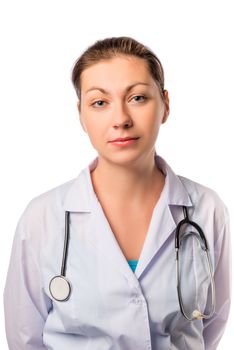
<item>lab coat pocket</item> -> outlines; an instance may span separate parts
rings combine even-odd
[[[62,302],[54,301],[54,313],[55,311],[63,326],[65,332],[82,335],[87,335],[88,326],[96,310],[94,310],[94,298],[95,288],[92,287],[93,281],[89,279],[90,272],[89,271],[89,261],[86,263],[80,261],[84,258],[83,252],[80,252],[79,256],[73,255],[73,249],[70,249],[70,253],[69,260],[67,266],[67,277],[71,284],[71,292],[70,296],[68,300]],[[96,290],[97,294],[98,292],[97,288]]]
[[[61,301],[53,301],[53,313],[57,314],[56,315],[56,318],[59,319],[62,325],[63,331],[65,332],[82,335],[87,335],[86,329],[84,328],[82,324],[78,322],[77,307],[75,307],[75,303],[76,303],[74,294],[72,292],[71,295],[69,299],[65,301],[59,302]]]

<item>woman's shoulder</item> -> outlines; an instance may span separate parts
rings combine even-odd
[[[31,230],[32,227],[39,227],[48,219],[55,219],[59,217],[64,211],[63,206],[64,199],[67,193],[73,184],[77,181],[78,177],[75,177],[65,182],[51,188],[31,198],[31,199],[26,205],[22,213],[21,214],[17,224],[18,228],[22,227],[26,234],[27,228]]]
[[[33,207],[35,208],[38,207],[38,209],[44,207],[48,209],[48,205],[49,206],[57,204],[58,205],[63,203],[63,199],[64,199],[68,191],[77,179],[79,177],[76,177],[69,180],[51,188],[33,197],[29,202],[27,206],[28,208]]]
[[[179,178],[182,183],[188,192],[188,193],[194,197],[202,198],[203,197],[209,198],[215,201],[219,201],[223,202],[220,196],[216,190],[210,187],[209,186],[184,176],[178,175]]]
[[[197,208],[197,210],[205,209],[209,208],[209,212],[215,211],[220,213],[221,215],[226,216],[227,214],[227,208],[222,198],[216,190],[206,185],[185,176],[175,173],[168,163],[160,156],[157,155],[156,160],[158,166],[167,171],[169,175],[169,179],[170,193],[178,190],[177,196],[180,196],[180,191],[184,189],[190,198],[193,206]],[[179,185],[176,188],[176,182]]]
[[[226,221],[229,215],[227,206],[223,199],[218,192],[214,189],[210,187],[199,182],[193,180],[184,176],[178,175],[179,178],[183,185],[186,189],[191,199],[191,200],[195,207],[204,208],[208,208],[206,209],[210,211],[215,213]]]

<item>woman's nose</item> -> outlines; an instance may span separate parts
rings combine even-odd
[[[113,112],[113,127],[128,127],[132,126],[133,122],[128,110],[127,111],[126,105],[125,107],[123,103],[119,103],[115,108]]]

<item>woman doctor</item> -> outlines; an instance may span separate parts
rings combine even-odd
[[[162,65],[156,56],[149,48],[129,37],[113,37],[97,41],[85,51],[75,63],[72,74],[72,79],[78,98],[78,108],[81,124],[98,154],[77,177],[32,199],[19,220],[15,235],[4,294],[6,333],[10,350],[40,350],[44,349],[63,350],[166,350],[170,349],[211,350],[216,349],[224,331],[228,317],[230,304],[230,242],[228,210],[216,192],[187,178],[176,175],[164,159],[156,153],[155,144],[161,124],[165,123],[169,114],[169,102],[168,91],[164,89],[164,78]],[[174,242],[177,225],[187,216],[202,228],[209,248],[210,261],[194,226],[184,223],[179,241],[179,262],[177,266]],[[54,280],[54,276],[60,276],[61,261],[65,262],[64,279]],[[63,260],[64,242],[68,244],[66,260]],[[65,223],[65,211],[69,214]],[[65,232],[69,233],[66,242]]]

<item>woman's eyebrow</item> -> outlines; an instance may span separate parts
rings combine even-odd
[[[151,84],[144,82],[136,82],[126,87],[125,90],[127,92],[133,88],[135,86],[140,84],[142,85],[151,86]],[[106,90],[100,87],[94,86],[93,86],[87,90],[86,89],[86,93],[87,93],[93,90],[98,90],[105,94],[109,94],[111,93]]]

